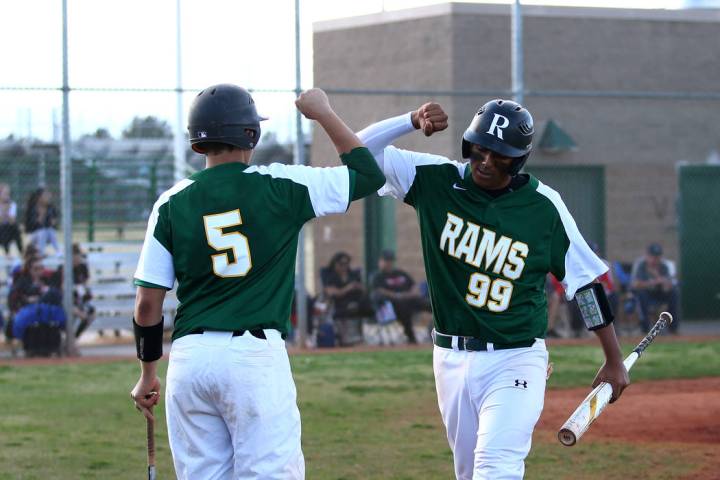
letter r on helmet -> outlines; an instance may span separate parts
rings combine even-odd
[[[509,126],[509,119],[502,115],[495,113],[494,117],[488,130],[486,133],[497,136],[499,139],[503,140],[503,134],[502,130]],[[502,119],[502,123],[500,123],[500,119]],[[497,133],[493,133],[496,129]]]

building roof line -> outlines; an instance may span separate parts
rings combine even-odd
[[[523,17],[582,18],[676,22],[720,23],[720,9],[707,8],[670,10],[666,9],[639,9],[534,5],[523,5]],[[456,3],[452,2],[399,10],[380,12],[364,15],[322,21],[313,23],[314,32],[332,31],[428,18],[452,15],[487,15],[510,16],[511,4]]]

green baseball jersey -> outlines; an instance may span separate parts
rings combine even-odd
[[[469,164],[453,161],[441,156],[408,151],[385,145],[395,138],[414,129],[408,115],[381,122],[362,131],[359,135],[373,153],[386,176],[387,182],[378,193],[401,199],[416,209],[419,222],[424,260],[436,330],[445,334],[477,337],[492,343],[513,343],[544,337],[547,326],[547,303],[544,286],[549,271],[562,281],[568,300],[578,288],[592,282],[608,269],[587,245],[559,194],[533,177],[520,188],[494,198],[475,185],[471,177]]]
[[[177,277],[179,306],[176,314],[173,340],[197,329],[230,330],[265,328],[279,330],[283,335],[287,335],[293,294],[298,233],[304,223],[313,217],[346,211],[350,200],[352,185],[348,167],[318,168],[277,164],[249,167],[240,163],[230,163],[203,170],[180,182],[160,196],[152,211],[135,278],[137,285],[172,288]]]

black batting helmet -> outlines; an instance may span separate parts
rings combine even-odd
[[[462,146],[462,152],[463,158],[469,158],[472,144],[476,144],[505,156],[514,159],[511,169],[510,174],[515,176],[524,165],[532,149],[532,141],[534,130],[532,117],[528,110],[519,104],[509,100],[496,99],[488,102],[480,108],[463,135]]]
[[[267,119],[257,114],[253,98],[247,90],[231,84],[220,84],[206,88],[197,95],[190,109],[188,129],[192,148],[199,153],[203,153],[202,144],[210,142],[228,144],[243,149],[253,149],[257,144],[261,133],[260,122]]]

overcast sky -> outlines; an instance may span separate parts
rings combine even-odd
[[[255,89],[293,89],[295,81],[294,52],[294,0],[182,0],[182,75],[184,88],[201,88],[215,83],[230,82]],[[69,78],[71,88],[174,88],[176,83],[176,0],[68,0],[69,28]],[[36,87],[56,88],[62,85],[62,45],[61,0],[1,0],[3,25],[0,32],[0,43],[3,47],[3,61],[0,65],[0,87]],[[173,93],[72,92],[70,99],[72,137],[107,127],[114,136],[136,115],[156,115],[172,123],[175,119],[175,97]],[[50,139],[53,135],[53,117],[59,123],[62,97],[58,91],[29,91],[0,90],[0,139],[10,134]],[[436,0],[301,0],[303,88],[312,87],[312,22],[430,4],[443,3]],[[294,124],[292,94],[256,93],[255,97],[261,113],[271,117],[264,129],[277,131],[281,138],[289,138]],[[684,0],[609,0],[541,1],[523,0],[523,4],[544,4],[644,8],[680,8]],[[186,94],[184,103],[186,110],[194,94]]]

